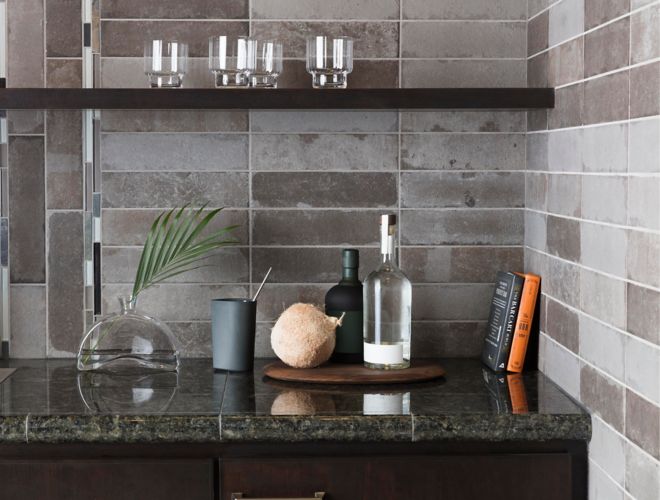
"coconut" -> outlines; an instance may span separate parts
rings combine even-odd
[[[325,315],[319,308],[311,304],[301,303],[296,303],[285,310],[278,319],[272,330],[271,337],[271,345],[276,355],[287,365],[297,368],[310,368],[318,366],[329,359],[335,347],[335,329],[340,326],[343,318],[337,318]]]

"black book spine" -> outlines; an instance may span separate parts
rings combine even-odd
[[[522,288],[524,283],[524,279],[518,275],[514,275],[507,306],[504,328],[504,334],[495,358],[495,368],[492,368],[497,372],[505,371],[507,365],[512,339],[513,333],[520,303]]]

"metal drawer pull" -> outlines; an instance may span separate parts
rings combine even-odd
[[[313,497],[309,498],[298,498],[300,497],[295,498],[291,497],[292,498],[264,498],[262,497],[252,499],[254,500],[319,500],[323,500],[325,496],[325,492],[315,492]],[[243,493],[238,492],[236,493],[231,493],[231,500],[247,499],[243,495]]]

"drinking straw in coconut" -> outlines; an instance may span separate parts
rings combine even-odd
[[[260,286],[255,294],[253,299],[251,300],[255,301],[258,299],[257,298],[266,282],[272,270],[272,267],[270,267],[267,272]]]

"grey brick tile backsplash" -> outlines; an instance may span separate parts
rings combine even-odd
[[[403,4],[403,19],[454,19],[458,20],[473,19],[492,19],[496,20],[509,19],[525,19],[526,4],[525,0],[502,0],[495,3],[478,0],[446,0],[441,2],[424,0],[402,0]]]
[[[81,14],[82,3],[57,0],[45,0],[45,15],[47,20],[46,27],[46,55],[49,57],[80,57],[82,54],[82,48],[81,44],[82,32]]]
[[[47,59],[46,64],[46,86],[49,88],[80,88],[82,85],[82,59]]]
[[[157,132],[161,133],[192,132],[239,132],[248,130],[248,112],[240,110],[236,111],[212,110],[101,110],[101,126],[103,132]]]
[[[405,0],[365,0],[356,3],[350,0],[306,0],[302,2],[298,0],[279,0],[275,3],[271,0],[251,0],[251,14],[254,19],[370,19],[378,20],[389,19],[399,19],[400,3]]]
[[[82,209],[83,195],[82,127],[82,113],[78,110],[48,110],[47,115],[47,121],[49,132],[46,137],[46,201],[48,209]]]
[[[101,17],[106,18],[150,18],[197,19],[248,18],[248,0],[224,0],[220,2],[213,0],[188,0],[184,2],[177,0],[142,0],[138,2],[131,0],[114,0],[101,2]]]

